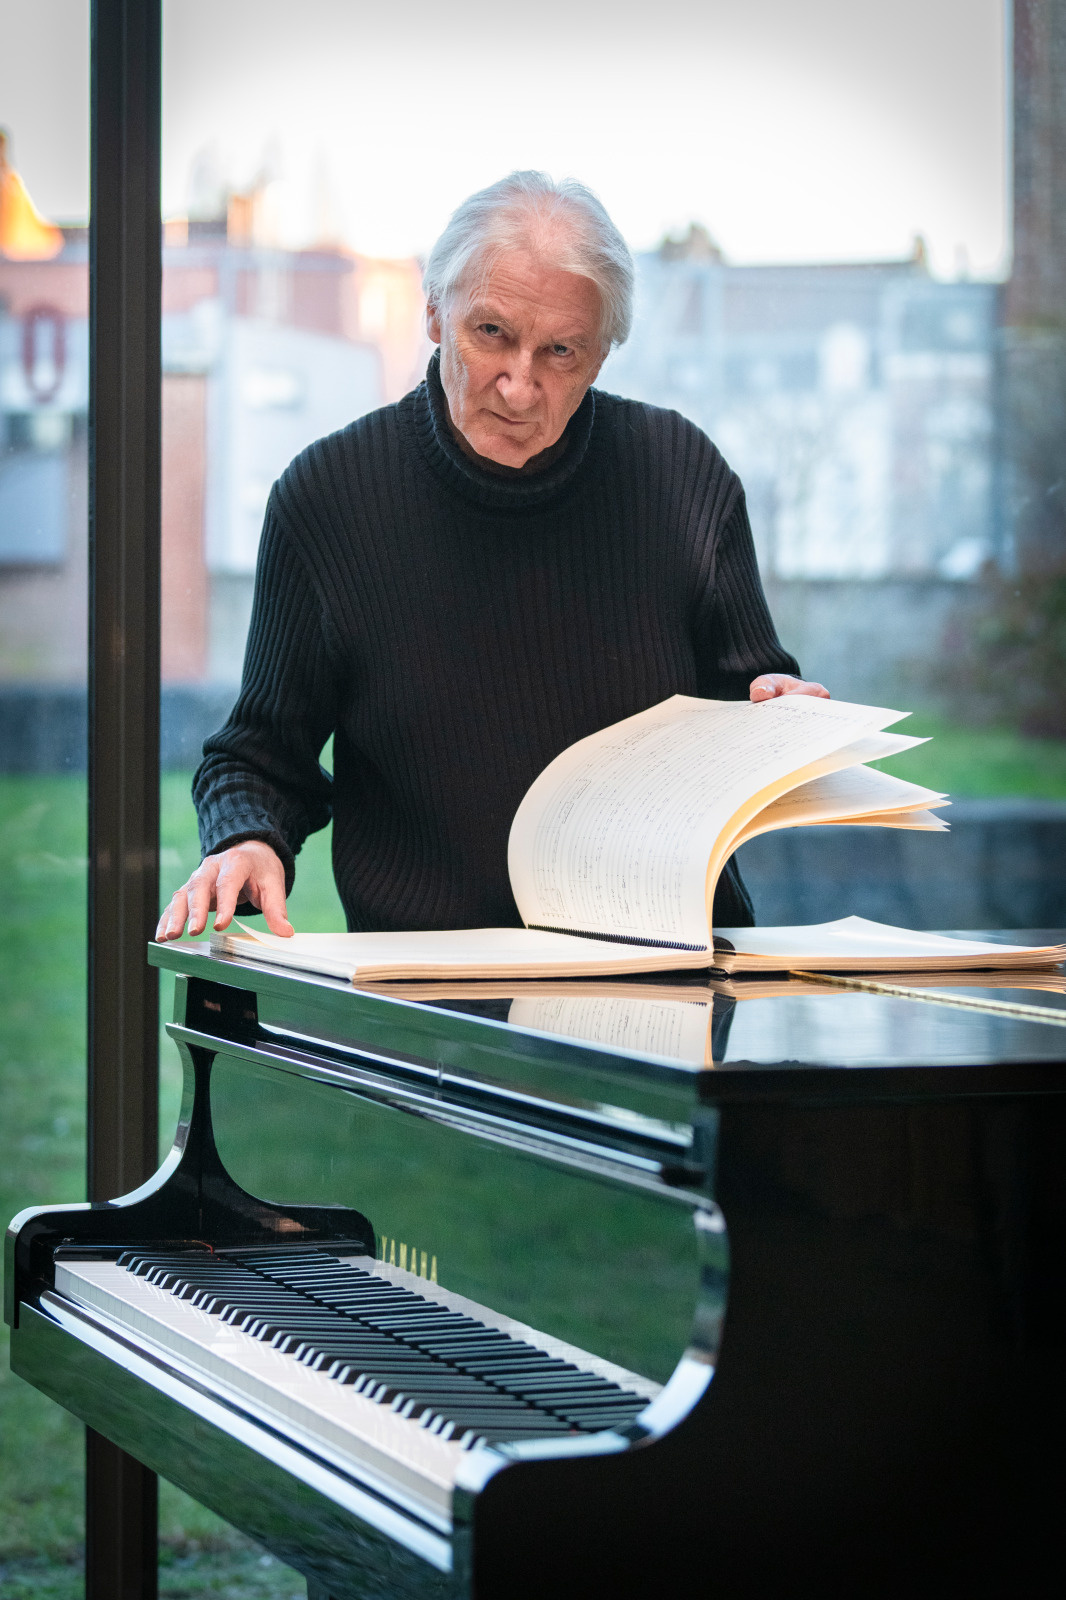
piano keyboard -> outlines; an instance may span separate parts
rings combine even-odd
[[[461,1453],[477,1444],[625,1429],[645,1407],[652,1385],[636,1380],[643,1393],[622,1386],[575,1360],[566,1360],[354,1262],[370,1258],[343,1258],[319,1251],[243,1251],[229,1254],[128,1250],[113,1261],[58,1257],[55,1291],[118,1323],[127,1334],[151,1340],[242,1398],[266,1409],[304,1437],[401,1484],[435,1511],[447,1511]]]

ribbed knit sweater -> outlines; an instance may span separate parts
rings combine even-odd
[[[249,836],[267,839],[282,858],[291,888],[295,857],[308,834],[333,820],[333,866],[350,930],[508,926],[520,923],[505,865],[509,827],[523,794],[545,765],[572,742],[677,693],[743,699],[754,675],[799,669],[777,640],[759,580],[741,484],[709,439],[681,415],[590,389],[568,425],[564,452],[541,472],[487,471],[461,452],[451,432],[435,355],[423,384],[402,399],[309,446],[283,473],[270,495],[261,544],[242,688],[228,723],[207,741],[194,789],[205,855]],[[714,922],[727,927],[752,921],[750,902],[734,870],[719,885]],[[318,763],[329,734],[334,735],[332,779]]]

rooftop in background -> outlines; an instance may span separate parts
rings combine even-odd
[[[8,134],[0,128],[0,255],[12,260],[39,261],[52,259],[63,249],[64,236],[61,230],[43,218],[37,210],[18,172],[8,161]]]

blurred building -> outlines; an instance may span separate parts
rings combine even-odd
[[[269,487],[295,454],[310,441],[401,395],[419,379],[427,354],[421,323],[420,269],[415,261],[379,261],[333,247],[291,253],[258,241],[254,196],[236,196],[218,216],[167,224],[163,280],[162,667],[164,686],[224,685],[208,716],[215,717],[239,677],[259,535]],[[85,229],[56,230],[39,218],[18,184],[23,223],[16,237],[10,206],[0,217],[0,691],[17,710],[0,723],[16,740],[46,741],[50,716],[69,748],[74,714],[62,701],[64,685],[73,704],[82,693],[86,668],[86,425],[88,398],[88,273]],[[189,707],[197,723],[195,700],[170,693],[164,705]]]
[[[86,420],[88,400],[88,290],[87,249],[84,233],[60,238],[61,249],[43,260],[0,254],[0,682],[83,683],[86,667]]]
[[[1004,298],[1003,416],[1006,514],[1013,527],[1017,567],[1037,576],[1066,573],[1066,211],[1066,3],[1062,0],[1014,0],[1012,25],[1014,107],[1013,184],[1014,234],[1013,270]]]
[[[760,560],[780,631],[807,671],[853,700],[929,702],[946,657],[977,625],[982,572],[1057,572],[1066,555],[1066,0],[1014,0],[1014,272],[1009,284],[935,281],[919,244],[909,260],[849,265],[745,266],[728,263],[700,227],[640,258],[634,336],[603,368],[602,386],[686,413],[716,440],[745,483]],[[331,242],[303,252],[278,248],[269,181],[231,195],[214,179],[201,183],[191,216],[166,224],[163,321],[163,660],[165,727],[185,726],[171,741],[176,760],[192,761],[201,726],[222,714],[239,674],[262,512],[272,480],[307,442],[404,393],[421,377],[427,355],[418,262],[370,260]],[[73,704],[85,679],[87,266],[84,230],[57,230],[39,216],[0,149],[0,703],[23,703],[21,738],[48,747],[45,706],[69,686]]]
[[[638,258],[637,320],[630,341],[613,355],[600,381],[628,395],[679,410],[709,432],[744,481],[764,575],[772,579],[880,579],[894,575],[970,579],[997,547],[992,461],[998,287],[983,283],[941,283],[929,278],[920,247],[910,261],[858,265],[734,266],[724,261],[701,230],[694,227],[685,241],[667,240],[658,252]]]
[[[743,480],[761,569],[778,630],[806,674],[830,684],[839,697],[875,703],[935,704],[945,637],[973,607],[977,577],[987,560],[999,558],[1007,534],[997,510],[997,351],[1000,285],[938,282],[929,276],[920,242],[909,260],[851,265],[735,266],[725,261],[701,228],[638,259],[637,315],[631,340],[611,357],[599,381],[625,394],[683,412],[707,431]]]
[[[416,261],[378,261],[335,247],[291,252],[257,242],[254,197],[237,196],[222,217],[170,225],[164,256],[162,345],[163,391],[163,681],[231,685],[239,679],[260,533],[269,487],[306,444],[405,393],[420,377],[425,362],[420,272]]]

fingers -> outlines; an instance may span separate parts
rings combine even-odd
[[[215,917],[214,927],[218,931],[224,930],[231,922],[237,906],[243,898],[248,898],[255,902],[254,892],[244,892],[252,889],[250,864],[245,853],[238,848],[224,853],[220,858],[214,887]]]
[[[784,674],[764,674],[753,680],[750,686],[749,693],[750,701],[755,702],[771,699],[788,692],[788,687],[801,681],[791,676]]]
[[[240,902],[246,899],[263,912],[271,932],[283,937],[293,936],[294,930],[286,916],[285,867],[274,849],[263,840],[250,840],[204,859],[185,885],[176,891],[160,918],[155,936],[159,942],[180,938],[188,921],[189,936],[197,936],[205,930],[211,910],[215,911],[215,928],[222,932],[230,923]]]
[[[208,857],[191,876],[187,883],[175,892],[169,904],[160,917],[155,936],[160,943],[180,938],[184,932],[187,920],[190,935],[195,936],[203,932],[214,901],[214,891],[218,868],[218,858]]]
[[[293,935],[294,929],[287,919],[284,880],[284,870],[280,861],[275,855],[274,860],[277,865],[277,872],[271,871],[263,875],[259,887],[259,907],[271,932],[282,937],[289,937]]]
[[[827,699],[831,698],[829,691],[820,683],[809,681],[798,680],[795,687],[785,691],[786,694],[798,694]]]
[[[176,891],[168,905],[160,916],[155,935],[155,939],[160,942],[179,938],[184,930],[188,910],[187,889],[183,887]]]
[[[217,884],[220,874],[222,858],[208,856],[189,879],[189,936],[196,936],[202,933],[206,927],[209,913],[214,908]]]
[[[291,936],[294,930],[286,918],[284,866],[274,850],[263,841],[249,841],[225,851],[219,858],[208,858],[201,866],[202,873],[212,859],[217,860],[218,868],[214,883],[215,929],[222,932],[229,925],[240,902],[247,899],[264,913],[270,931],[283,937]]]
[[[753,680],[749,690],[750,701],[757,702],[792,695],[806,695],[821,698],[832,698],[822,684],[804,680],[788,674],[764,674]]]

